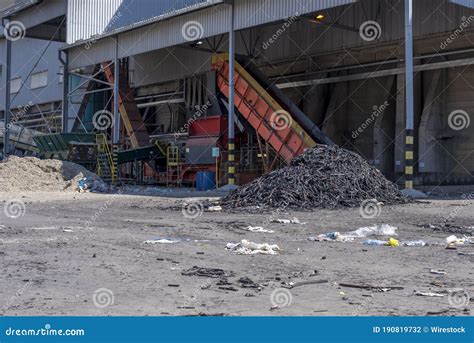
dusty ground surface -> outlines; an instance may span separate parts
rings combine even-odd
[[[446,226],[440,231],[418,225],[441,223],[447,218],[459,226],[474,226],[474,200],[429,200],[417,204],[383,207],[380,216],[372,219],[361,218],[358,209],[346,210],[264,214],[206,212],[194,219],[184,217],[180,207],[183,198],[151,196],[58,193],[12,194],[1,193],[0,205],[14,198],[24,201],[26,212],[17,219],[8,218],[0,211],[0,312],[5,315],[253,315],[471,315],[473,303],[462,299],[459,307],[450,305],[447,290],[460,287],[474,296],[474,255],[474,244],[459,246],[457,250],[445,250],[445,238],[452,234]],[[399,240],[422,239],[435,245],[423,247],[366,246],[361,243],[309,242],[306,237],[333,231],[344,232],[382,222],[399,227]],[[280,245],[280,255],[238,255],[225,249],[227,242],[238,242],[243,239]],[[224,269],[229,276],[224,280],[202,276],[184,276],[181,272],[194,266]],[[342,283],[403,287],[384,292],[341,286]],[[327,283],[309,284],[282,291],[282,283],[326,279]],[[297,217],[307,225],[267,223],[272,216],[282,218]],[[177,244],[145,244],[144,241],[157,238],[180,239]],[[261,289],[243,288],[237,280],[246,277],[261,285]],[[263,226],[275,233],[250,233],[242,229],[249,225]],[[446,295],[442,297],[415,296],[415,291],[431,292]],[[429,269],[445,269],[446,275],[431,274]],[[280,303],[281,307],[271,309],[274,303]]]

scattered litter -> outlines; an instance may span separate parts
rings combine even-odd
[[[363,227],[356,230],[352,231],[342,234],[338,232],[332,232],[319,235],[315,237],[309,237],[308,240],[313,241],[326,241],[349,242],[354,240],[357,238],[361,238],[369,236],[390,236],[397,235],[397,228],[386,224],[376,225],[369,227]],[[375,245],[384,245],[385,241],[381,241],[380,240],[381,244],[372,244]],[[376,240],[368,240],[372,241],[376,242]]]
[[[70,233],[75,232],[71,229],[63,229],[63,232],[67,232]]]
[[[188,238],[154,238],[156,239],[152,239],[144,241],[145,244],[172,244],[182,242],[192,242],[196,243],[203,242],[208,242],[208,240],[195,240]]]
[[[388,243],[387,245],[392,247],[396,247],[399,246],[399,241],[393,238],[390,238],[387,243]]]
[[[427,316],[432,315],[439,315],[447,313],[451,312],[450,311],[450,309],[442,309],[444,310],[436,311],[428,311],[426,314]]]
[[[444,297],[445,295],[445,294],[429,292],[425,292],[415,291],[415,295],[419,296],[434,297]]]
[[[308,237],[309,242],[310,241],[332,241],[343,242],[352,241],[355,239],[354,238],[343,235],[338,232],[331,232],[329,233],[321,234],[315,237]]]
[[[402,243],[402,245],[406,246],[415,247],[422,247],[427,245],[427,243],[422,240],[417,240],[413,241],[407,241]]]
[[[364,245],[387,246],[391,246],[394,247],[399,246],[399,241],[393,238],[391,238],[387,241],[370,239],[363,242]]]
[[[457,250],[457,246],[456,243],[452,242],[454,243],[449,243],[446,245],[446,249],[449,250]]]
[[[251,232],[260,233],[274,233],[274,231],[273,230],[269,230],[265,229],[262,227],[255,227],[249,226],[244,229]]]
[[[220,206],[210,206],[208,209],[209,212],[215,212],[222,211],[222,207]]]
[[[194,266],[192,268],[185,270],[183,270],[181,274],[185,276],[201,276],[210,278],[214,278],[231,277],[235,274],[231,271],[225,271],[222,269],[210,268],[206,268]]]
[[[303,225],[307,224],[305,223],[300,222],[298,218],[295,217],[291,219],[272,219],[271,222],[274,223],[291,224],[298,224]]]
[[[172,244],[180,242],[178,241],[180,240],[164,239],[151,239],[143,242],[145,244]]]
[[[244,239],[239,243],[229,243],[226,245],[226,249],[235,251],[237,254],[248,255],[261,254],[276,255],[280,250],[279,246],[275,244],[271,245],[267,243],[260,244],[249,241]]]
[[[354,288],[370,290],[373,291],[377,291],[386,292],[390,290],[403,290],[404,288],[400,286],[380,286],[366,285],[343,283],[339,283],[339,286],[344,287]]]
[[[474,256],[474,252],[459,252],[458,255],[469,256]]]
[[[325,279],[321,279],[323,280],[312,280],[296,282],[291,282],[281,286],[284,288],[286,288],[290,289],[301,286],[306,285],[317,284],[328,283],[329,281]]]
[[[448,273],[444,270],[442,269],[436,270],[438,269],[430,269],[430,273],[440,275],[445,275]]]
[[[237,291],[239,290],[233,287],[218,287],[219,289],[227,291]]]
[[[238,282],[240,287],[243,288],[249,288],[258,289],[262,289],[261,285],[258,284],[254,282],[254,281],[247,277],[242,277],[236,282]]]
[[[449,244],[453,243],[458,244],[464,244],[464,239],[460,239],[456,237],[458,236],[452,235],[446,238],[446,243]]]
[[[387,224],[383,224],[381,225],[376,225],[369,227],[364,227],[357,229],[357,230],[346,233],[345,236],[357,238],[372,236],[392,236],[397,235],[397,228],[389,225]]]

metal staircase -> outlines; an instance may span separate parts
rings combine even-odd
[[[180,186],[181,184],[181,169],[182,165],[181,161],[179,148],[176,146],[168,146],[167,149],[167,186],[173,185]]]
[[[117,158],[114,158],[114,154],[110,148],[109,144],[108,144],[106,135],[103,133],[98,133],[96,136],[96,143],[98,147],[97,162],[97,173],[104,181],[109,182],[115,183],[118,178],[118,171]]]

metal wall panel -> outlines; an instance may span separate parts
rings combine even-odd
[[[67,11],[68,15],[67,28],[67,41],[69,45],[79,40],[82,40],[90,38],[95,35],[102,34],[116,13],[123,0],[102,0],[98,1],[94,0],[68,0],[68,7]]]
[[[236,29],[241,29],[264,24],[303,14],[321,10],[324,9],[345,5],[356,2],[356,0],[276,0],[269,1],[253,0],[241,0],[236,1],[235,10],[235,23]]]
[[[474,9],[474,0],[450,0],[450,2],[463,6],[467,7],[472,8]]]
[[[47,0],[49,1],[44,1],[25,10],[20,12],[13,17],[13,20],[19,21],[23,23],[26,28],[30,28],[48,21],[55,18],[65,15],[67,12],[67,5],[66,1],[62,0]]]
[[[184,25],[190,22],[197,22],[202,28],[200,38],[210,37],[228,32],[230,20],[230,6],[223,4],[176,17],[122,33],[119,38],[120,46],[120,57],[126,57],[188,42],[182,31]],[[237,0],[235,6],[236,28],[241,29],[287,18],[299,14],[307,13],[334,6],[352,3],[356,0],[303,0],[299,1],[289,0],[274,0],[270,1],[254,0]],[[104,51],[98,47],[105,43],[100,40],[95,43],[94,48],[77,47],[72,50],[73,57],[81,53],[88,59],[73,58],[77,63],[72,63],[72,67],[85,66],[88,60],[96,63],[106,60],[111,59],[113,55],[104,56]],[[69,0],[77,2],[81,0]]]
[[[363,0],[352,5],[323,11],[327,18],[337,18],[338,23],[354,28],[354,32],[336,27],[330,27],[301,20],[293,24],[297,28],[298,36],[305,37],[305,41],[298,47],[288,48],[296,43],[295,36],[290,33],[282,35],[264,51],[264,60],[274,61],[291,58],[301,55],[301,48],[305,49],[307,54],[318,54],[346,48],[371,47],[395,41],[401,41],[404,36],[404,1],[393,2],[374,0]],[[456,5],[444,0],[419,0],[414,2],[414,34],[415,38],[436,34],[446,33],[447,36],[462,25],[470,16],[474,15],[474,11],[468,8]],[[369,20],[378,22],[381,29],[381,35],[379,39],[372,41],[366,41],[362,39],[358,31],[361,24]],[[264,40],[272,36],[280,25],[273,25],[254,29],[254,35],[260,34]],[[474,29],[474,21],[470,20],[470,30]],[[441,35],[440,44],[448,37]],[[439,45],[435,49],[440,50]],[[380,11],[378,7],[380,3]]]
[[[147,21],[165,14],[182,10],[191,6],[207,2],[207,0],[112,0],[69,0],[68,11],[68,45],[77,41],[88,39],[96,35],[106,34],[125,27]]]
[[[123,0],[116,12],[122,15],[114,22],[110,23],[104,31],[105,33],[109,32],[155,18],[165,14],[167,14],[183,10],[192,6],[207,2],[207,0],[162,0],[158,1],[154,0]]]
[[[30,101],[34,104],[39,104],[62,100],[62,85],[59,81],[59,73],[61,64],[58,59],[58,49],[62,43],[53,42],[47,50],[43,57],[40,60],[39,56],[47,46],[48,42],[34,39],[25,38],[12,43],[12,79],[21,77],[24,84],[21,90],[18,94],[12,94],[12,99],[15,98],[12,103],[13,108],[27,105]],[[27,78],[34,65],[39,59],[38,65],[34,69],[33,73],[48,71],[48,83],[47,87],[30,90],[31,80]],[[0,77],[0,110],[4,110],[5,98],[5,73],[3,72]],[[5,41],[3,38],[0,42],[0,65],[5,66]]]

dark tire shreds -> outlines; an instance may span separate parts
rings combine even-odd
[[[371,166],[359,155],[342,148],[323,146],[317,146],[294,159],[288,166],[271,172],[262,176],[232,192],[220,201],[224,209],[233,209],[253,207],[266,208],[284,208],[306,210],[318,208],[336,209],[346,207],[357,207],[367,200],[374,199],[385,204],[398,204],[408,202],[395,184],[385,178],[379,170]]]

